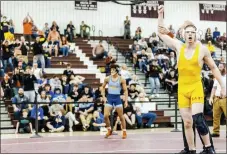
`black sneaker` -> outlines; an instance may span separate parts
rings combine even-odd
[[[215,133],[211,134],[212,137],[220,137],[220,135]]]
[[[213,147],[209,146],[210,147],[204,147],[202,152],[199,153],[201,154],[216,154],[216,153]]]
[[[191,150],[191,151],[186,148],[185,148],[178,153],[176,154],[196,154],[196,150]]]

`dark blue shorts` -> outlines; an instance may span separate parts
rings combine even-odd
[[[112,106],[117,107],[122,107],[122,102],[120,96],[121,95],[109,94],[108,93],[106,106],[107,106],[114,107]]]

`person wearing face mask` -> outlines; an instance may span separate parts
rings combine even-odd
[[[12,99],[12,104],[14,111],[14,116],[17,121],[20,118],[21,112],[24,108],[25,109],[31,110],[31,105],[29,104],[29,100],[27,96],[25,94],[24,96],[24,91],[21,87],[18,91],[18,94],[14,97]]]
[[[185,40],[185,44],[177,40],[170,37],[162,31],[164,26],[163,17],[164,8],[162,4],[158,10],[158,34],[159,36],[167,46],[176,51],[178,59],[178,76],[179,74],[178,83],[178,104],[182,118],[183,118],[186,138],[189,148],[188,153],[196,153],[196,149],[195,147],[193,129],[193,121],[198,132],[201,137],[202,143],[204,143],[204,147],[202,153],[210,154],[214,154],[215,150],[213,144],[211,135],[203,113],[204,105],[204,94],[203,87],[201,79],[201,70],[204,63],[208,65],[212,72],[212,73],[217,80],[221,87],[220,94],[220,98],[225,98],[226,96],[225,84],[222,80],[222,77],[220,72],[211,56],[209,51],[207,48],[196,41],[196,33],[197,29],[195,25],[191,23],[185,26],[183,30],[183,35]]]
[[[122,123],[123,134],[122,135],[122,139],[126,139],[127,137],[126,128],[126,124],[125,119],[123,113],[123,105],[121,99],[121,91],[123,88],[125,100],[124,104],[124,108],[126,108],[128,105],[128,100],[127,102],[128,94],[127,87],[125,79],[122,78],[119,74],[119,66],[115,64],[110,66],[111,70],[111,75],[105,78],[104,82],[102,86],[102,95],[104,102],[105,106],[104,111],[104,117],[106,125],[108,131],[105,137],[106,138],[107,138],[112,135],[112,130],[110,126],[110,121],[109,119],[110,113],[112,110],[114,106]],[[105,90],[107,84],[108,84],[108,88],[107,101],[105,95]],[[105,102],[108,101],[107,103]]]
[[[209,104],[212,105],[213,105],[213,132],[212,137],[219,137],[220,135],[220,120],[222,112],[224,112],[225,117],[227,117],[226,112],[226,98],[227,97],[223,98],[220,97],[221,93],[221,88],[216,78],[214,81],[213,87],[209,101]],[[218,66],[222,76],[222,80],[225,84],[226,80],[226,64],[224,63],[220,63],[219,66]],[[226,136],[227,138],[227,133]],[[225,88],[226,90],[226,87]]]

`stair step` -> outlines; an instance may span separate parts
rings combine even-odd
[[[2,129],[2,127],[5,127],[12,126],[10,119],[9,121],[3,121],[1,120],[0,124]]]
[[[5,128],[7,129],[0,129],[0,133],[3,134],[14,134],[15,133],[15,129],[12,127],[7,128],[9,129]]]

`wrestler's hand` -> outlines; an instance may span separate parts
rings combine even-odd
[[[125,109],[128,105],[128,101],[125,101],[124,103],[124,107]]]
[[[163,26],[158,26],[158,32],[162,34],[167,35],[170,31],[168,29]]]
[[[226,89],[225,88],[221,88],[221,95],[220,93],[221,97],[221,98],[225,98],[226,96]]]
[[[209,104],[212,105],[213,103],[213,98],[210,98],[209,100]]]
[[[161,4],[158,8],[158,14],[162,14],[164,11],[164,6],[162,5]]]

